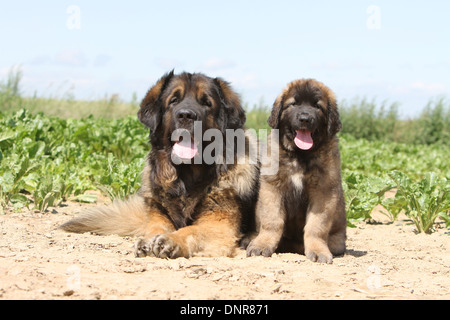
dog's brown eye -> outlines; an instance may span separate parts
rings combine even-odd
[[[286,108],[287,108],[291,107],[295,105],[295,102],[293,102],[289,103],[287,106],[286,104]]]
[[[212,103],[209,99],[205,99],[207,100],[204,100],[203,105],[208,107],[212,107]]]
[[[178,98],[175,96],[171,98],[169,102],[169,104],[174,104],[178,102]]]

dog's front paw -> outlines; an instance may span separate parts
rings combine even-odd
[[[138,239],[134,246],[134,251],[135,257],[139,257],[154,256],[152,249],[152,239]]]
[[[180,243],[179,244],[167,234],[159,234],[161,235],[156,235],[150,239],[139,239],[135,245],[135,257],[142,257],[149,256],[163,258],[169,258],[173,259],[178,257],[183,256]]]
[[[182,256],[182,252],[181,247],[176,241],[166,234],[158,235],[152,238],[152,251],[155,256],[161,258],[169,258],[174,259],[178,257]]]
[[[262,243],[257,238],[253,240],[249,243],[249,244],[246,251],[248,257],[255,256],[260,256],[269,257],[275,252],[276,248],[276,246],[272,246]]]
[[[314,262],[332,264],[333,260],[333,256],[329,250],[321,250],[323,251],[315,250],[306,250],[305,253],[306,257],[310,260]]]

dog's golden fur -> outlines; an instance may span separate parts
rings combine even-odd
[[[302,79],[291,82],[276,99],[268,123],[274,129],[279,129],[279,141],[268,141],[270,147],[279,149],[279,169],[276,174],[261,176],[261,186],[256,210],[257,236],[249,237],[246,242],[250,242],[247,248],[247,256],[259,255],[270,256],[274,251],[304,253],[312,261],[331,263],[334,255],[340,255],[345,252],[346,226],[345,204],[341,182],[340,161],[337,133],[341,127],[335,96],[332,91],[320,82],[310,79]],[[313,144],[304,151],[294,143],[296,131],[306,130],[310,133]]]
[[[110,206],[94,208],[61,226],[64,230],[72,232],[92,232],[100,234],[113,234],[139,236],[135,251],[137,256],[154,256],[163,258],[190,257],[196,254],[212,256],[232,256],[243,234],[254,225],[254,212],[259,185],[259,165],[237,159],[248,155],[234,152],[234,164],[174,164],[171,157],[174,142],[171,139],[171,134],[180,127],[192,131],[193,120],[201,121],[204,130],[212,128],[218,129],[224,134],[227,129],[242,129],[245,121],[245,113],[241,106],[239,98],[228,83],[219,78],[211,78],[201,74],[184,73],[177,75],[171,72],[162,77],[148,92],[141,105],[137,116],[150,130],[151,149],[142,176],[142,185],[140,191],[126,200],[116,201]],[[246,138],[246,151],[254,147],[254,142]],[[179,117],[180,110],[185,113]]]

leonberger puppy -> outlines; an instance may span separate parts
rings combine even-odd
[[[302,79],[290,82],[275,101],[268,123],[274,129],[279,129],[279,140],[269,140],[269,148],[279,148],[279,169],[276,174],[261,176],[261,187],[256,212],[256,223],[259,233],[247,246],[247,256],[270,256],[275,252],[285,252],[304,253],[310,260],[325,263],[332,263],[333,256],[341,255],[345,252],[346,230],[346,222],[345,205],[340,172],[340,156],[337,133],[341,128],[335,95],[330,89],[320,82],[312,79]],[[269,161],[262,161],[263,165]]]
[[[98,234],[116,234],[142,237],[135,244],[135,256],[151,256],[165,258],[190,257],[194,255],[219,256],[233,256],[243,234],[254,227],[254,214],[259,186],[260,162],[248,159],[249,150],[255,147],[256,142],[246,136],[244,140],[245,152],[237,152],[238,148],[225,139],[225,135],[238,131],[242,133],[246,117],[238,96],[227,82],[219,78],[213,78],[197,73],[183,73],[176,76],[173,71],[164,75],[148,92],[142,102],[138,114],[139,120],[150,129],[150,139],[151,147],[142,176],[142,185],[139,192],[123,201],[115,200],[112,205],[91,209],[60,227],[69,232],[92,232]],[[201,157],[203,151],[215,144],[220,143],[224,147],[214,149],[210,153],[217,161],[212,161]],[[209,128],[214,131],[205,138]]]

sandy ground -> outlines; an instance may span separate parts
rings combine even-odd
[[[446,234],[447,229],[441,229],[431,235],[415,234],[411,222],[403,219],[389,224],[383,215],[374,214],[377,224],[359,223],[356,228],[348,229],[347,253],[343,256],[335,258],[332,265],[316,264],[297,254],[276,254],[269,258],[258,257],[246,258],[244,251],[240,250],[235,258],[214,258],[196,257],[189,259],[164,260],[156,258],[135,258],[132,251],[135,239],[115,236],[98,236],[90,234],[68,234],[55,228],[86,206],[78,203],[69,203],[64,207],[50,208],[54,213],[39,213],[35,212],[9,213],[0,216],[0,299],[234,299],[238,300],[287,299],[450,299],[450,235]]]

